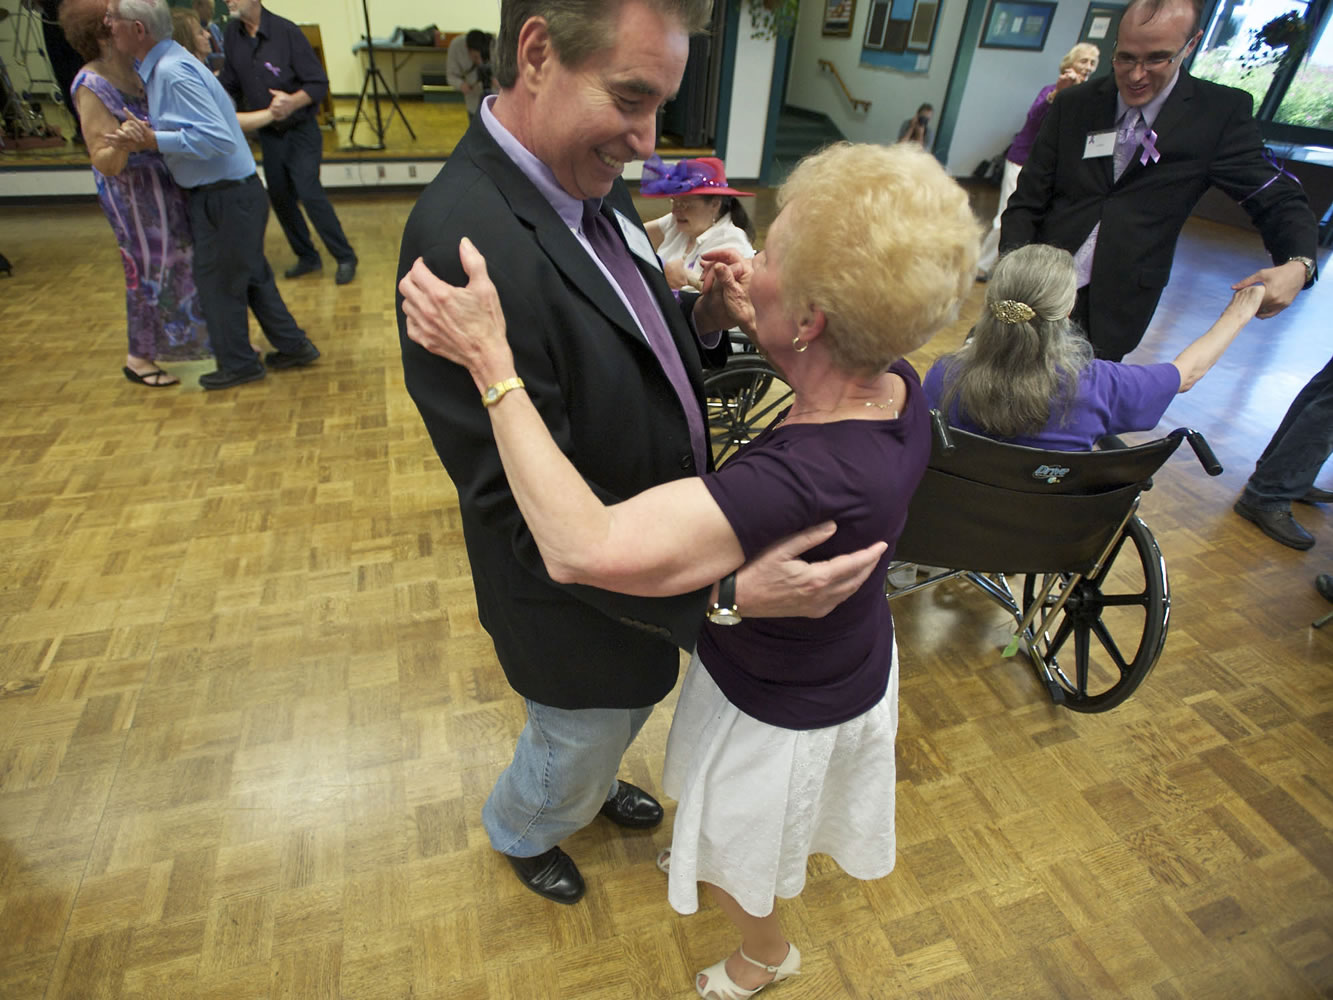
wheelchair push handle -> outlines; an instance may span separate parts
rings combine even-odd
[[[939,409],[931,409],[930,414],[934,435],[939,445],[941,453],[946,454],[952,453],[956,447],[953,441],[948,421],[945,415]]]
[[[1186,437],[1197,458],[1209,476],[1219,476],[1223,471],[1223,467],[1219,462],[1203,434],[1189,428],[1186,432]]]

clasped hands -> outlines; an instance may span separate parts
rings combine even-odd
[[[118,150],[131,153],[147,150],[158,150],[155,134],[146,121],[137,118],[128,108],[123,108],[126,118],[115,132],[106,134],[103,137],[107,144]]]

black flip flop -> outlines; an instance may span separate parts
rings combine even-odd
[[[157,368],[149,372],[141,374],[125,365],[122,370],[127,380],[152,388],[164,388],[179,385],[180,381],[169,373]],[[169,382],[152,382],[147,380],[155,376],[164,376],[174,379]]]

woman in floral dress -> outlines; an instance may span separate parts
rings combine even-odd
[[[192,277],[192,250],[184,192],[174,183],[160,155],[154,152],[125,153],[104,141],[126,117],[126,109],[143,120],[149,117],[143,87],[129,60],[113,50],[106,21],[108,0],[63,0],[59,23],[72,46],[87,60],[71,85],[71,94],[79,112],[101,204],[115,234],[125,272],[128,349],[123,372],[127,380],[152,388],[177,385],[180,379],[158,367],[158,361],[198,360],[210,356],[206,326]]]

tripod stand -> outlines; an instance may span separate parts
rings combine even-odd
[[[367,0],[362,0],[368,63],[358,101],[349,138],[349,146],[354,149],[373,150],[385,150],[384,135],[395,113],[400,117],[413,140],[417,138],[400,105],[396,95],[386,82],[375,62],[375,53],[368,10]],[[368,91],[372,94],[371,101],[374,107],[374,123],[372,124],[369,111],[364,112],[367,124],[375,134],[375,145],[356,145],[355,140],[356,130],[362,117]],[[387,119],[381,119],[380,102],[381,86],[394,107]]]

